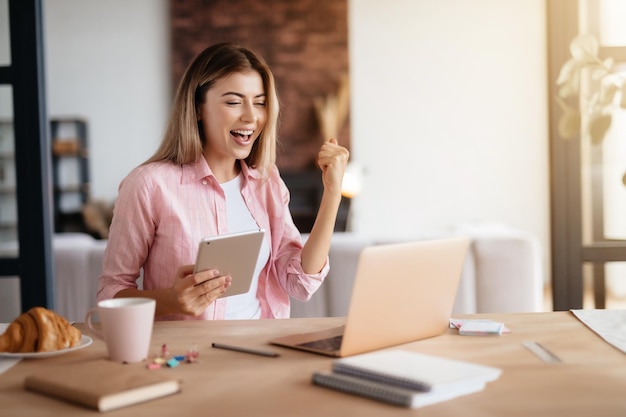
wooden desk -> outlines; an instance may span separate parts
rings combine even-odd
[[[313,330],[343,323],[342,318],[247,321],[162,322],[155,323],[151,349],[156,355],[164,342],[172,354],[184,354],[191,343],[197,344],[200,352],[199,364],[182,364],[175,368],[148,372],[160,372],[179,377],[182,382],[182,393],[110,412],[110,416],[290,416],[401,416],[405,415],[434,416],[623,416],[626,412],[626,355],[606,343],[568,312],[475,315],[504,322],[513,333],[492,337],[472,337],[460,336],[452,330],[442,336],[404,345],[402,348],[435,355],[466,360],[502,368],[503,372],[499,379],[488,384],[485,391],[415,410],[397,407],[315,386],[310,381],[313,370],[330,369],[332,358],[267,345],[266,341],[272,337],[296,332]],[[106,357],[105,345],[98,340],[92,346],[54,358],[23,360],[0,376],[0,416],[16,417],[97,415],[96,412],[24,390],[22,386],[25,376],[51,364],[68,363]],[[271,358],[211,348],[210,343],[215,341],[279,351],[282,357]],[[564,360],[559,364],[546,364],[520,344],[526,339],[540,342]]]

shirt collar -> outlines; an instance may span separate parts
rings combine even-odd
[[[201,157],[197,162],[189,164],[183,165],[182,170],[182,178],[181,180],[182,184],[186,184],[196,182],[208,177],[215,177],[205,158]],[[260,174],[258,170],[253,168],[248,167],[248,166],[244,160],[240,160],[240,164],[242,171],[243,177],[256,179],[260,178]]]

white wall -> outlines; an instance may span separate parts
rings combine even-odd
[[[355,202],[353,229],[374,234],[412,234],[476,222],[499,222],[533,233],[548,249],[549,215],[548,128],[545,0],[393,0],[385,3],[375,0],[352,0],[349,5],[350,53],[352,92],[352,156],[365,169],[365,186]]]
[[[91,189],[93,197],[112,201],[116,196],[120,180],[135,166],[147,159],[156,149],[165,128],[171,102],[169,44],[169,9],[167,0],[110,0],[104,1],[86,0],[44,0],[44,44],[46,64],[46,90],[49,117],[84,116],[89,123]]]
[[[384,235],[420,234],[469,222],[500,222],[537,235],[549,256],[548,153],[548,127],[546,69],[545,0],[349,0],[350,59],[352,90],[352,158],[366,169],[364,192],[354,200],[353,229],[365,234]],[[94,197],[113,199],[120,179],[153,152],[161,137],[170,104],[168,2],[164,0],[109,0],[105,2],[78,0],[44,0],[49,115],[85,115],[90,121],[92,148],[92,188]]]

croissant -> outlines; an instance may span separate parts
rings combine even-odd
[[[34,307],[23,313],[10,323],[7,329],[0,337],[0,352],[20,353],[35,352],[48,352],[72,347],[78,344],[81,338],[81,332],[70,324],[66,319],[53,311],[42,307]]]

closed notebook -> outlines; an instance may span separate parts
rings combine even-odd
[[[431,392],[439,392],[456,391],[468,386],[483,385],[487,382],[497,379],[501,373],[500,369],[479,364],[456,360],[404,350],[382,350],[334,360],[332,370],[336,373],[348,375],[418,391]]]
[[[178,380],[160,373],[147,370],[143,365],[123,364],[102,359],[50,368],[26,377],[24,385],[26,389],[89,407],[103,412],[142,402],[172,394],[180,391],[180,385]]]
[[[357,377],[325,371],[320,371],[313,374],[313,384],[343,392],[368,398],[402,407],[417,408],[441,402],[480,391],[485,388],[485,383],[477,383],[457,386],[456,388],[444,391],[432,392],[415,391],[383,383]]]

